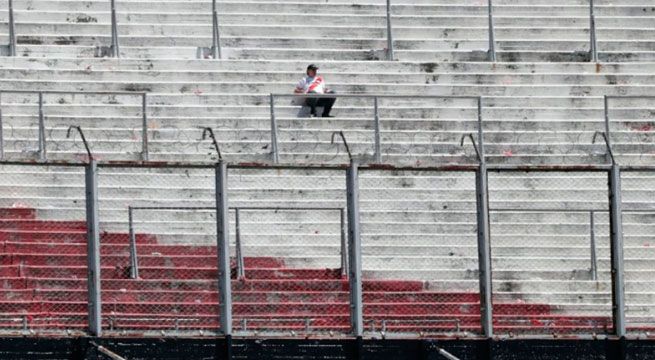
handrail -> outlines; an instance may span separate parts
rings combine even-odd
[[[530,212],[559,213],[566,212],[570,213],[574,212],[579,213],[589,213],[589,222],[590,230],[589,234],[590,238],[590,276],[591,280],[595,281],[598,279],[597,272],[597,255],[595,225],[595,214],[601,212],[610,212],[606,209],[563,209],[531,208],[527,209],[521,208],[496,208],[494,209],[489,209],[490,212]],[[649,210],[630,209],[626,210],[624,208],[623,213],[655,213],[655,209]]]
[[[16,44],[17,46],[15,31],[15,22],[14,15],[13,0],[8,0],[8,23],[9,31],[8,29],[9,35],[8,56],[16,57]]]
[[[414,95],[404,94],[337,94],[334,93],[328,94],[321,94],[309,93],[305,94],[283,93],[270,93],[269,97],[270,111],[271,139],[271,154],[274,164],[279,163],[278,142],[278,129],[277,120],[275,112],[275,97],[303,99],[312,98],[358,98],[373,99],[373,103],[374,147],[374,160],[377,164],[381,163],[381,135],[379,109],[379,98],[401,99],[405,98],[420,99],[452,99],[473,100],[477,101],[478,120],[481,124],[481,96],[453,95],[428,95],[418,94]],[[352,160],[352,155],[349,159]]]
[[[38,94],[38,157],[41,162],[47,162],[46,145],[47,140],[46,137],[45,121],[44,104],[44,95],[52,94],[69,95],[117,95],[140,96],[142,99],[141,109],[142,113],[142,119],[141,124],[142,130],[142,142],[141,157],[143,161],[149,161],[148,148],[148,140],[147,129],[148,125],[147,108],[147,92],[115,91],[83,91],[37,90],[0,90],[0,98],[3,93],[12,94]],[[0,147],[3,147],[0,151],[0,160],[4,155],[4,149],[1,131],[0,129]],[[2,120],[1,103],[0,106],[0,128],[2,124]]]
[[[342,277],[347,276],[347,258],[348,260],[345,217],[346,208],[341,207],[298,207],[300,206],[290,207],[254,206],[234,206],[227,209],[235,211],[235,244],[236,270],[238,279],[245,279],[245,268],[241,242],[240,221],[240,212],[254,210],[291,211],[340,211],[340,249],[341,265],[340,269]],[[156,211],[171,210],[189,211],[202,210],[216,210],[216,207],[194,207],[172,206],[128,206],[128,227],[130,254],[130,277],[136,280],[139,276],[139,270],[137,250],[133,216],[135,210],[152,210]]]

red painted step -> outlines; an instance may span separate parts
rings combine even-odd
[[[36,210],[32,208],[0,208],[0,218],[5,219],[36,219]]]
[[[86,221],[52,220],[45,221],[33,219],[10,219],[0,218],[0,229],[26,230],[51,231],[64,231],[68,230],[79,231],[86,231]]]

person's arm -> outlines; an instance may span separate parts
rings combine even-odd
[[[300,94],[304,93],[304,87],[305,83],[304,79],[301,79],[296,86],[294,90],[295,95],[296,94]]]

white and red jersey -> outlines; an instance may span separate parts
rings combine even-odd
[[[306,76],[300,80],[296,87],[297,90],[301,90],[304,93],[314,92],[315,93],[321,94],[325,93],[326,89],[325,82],[322,76],[318,76],[312,77]]]

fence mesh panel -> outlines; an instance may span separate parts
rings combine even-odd
[[[653,274],[655,254],[655,231],[655,198],[652,193],[655,188],[655,172],[627,172],[623,171],[622,176],[622,188],[624,259],[625,281],[626,319],[627,331],[635,333],[651,333],[655,327],[655,301],[653,301],[653,291],[655,282]]]
[[[495,333],[534,334],[605,333],[611,330],[611,285],[609,255],[608,194],[606,173],[511,172],[491,173],[489,177],[491,247],[492,251],[493,303]],[[597,280],[593,279],[591,237],[594,236],[597,270]],[[591,210],[599,210],[593,213],[594,226],[591,232]]]
[[[42,334],[65,331],[84,331],[87,327],[87,264],[84,171],[81,167],[29,166],[0,165],[0,238],[3,246],[0,269],[0,330],[28,334]]]
[[[233,281],[233,328],[235,333],[282,335],[340,334],[349,331],[348,283],[341,275],[341,221],[339,208],[345,207],[345,171],[321,170],[265,170],[231,169],[228,176],[229,204],[232,208],[230,233],[233,244],[236,240],[236,230],[234,222],[234,208],[259,207],[284,208],[296,210],[240,209],[240,241],[245,267],[245,277]],[[323,211],[309,208],[337,208]]]
[[[98,174],[102,273],[103,330],[120,334],[136,331],[143,333],[153,332],[176,335],[199,335],[217,333],[219,325],[216,242],[215,179],[213,169],[100,168]],[[128,207],[132,207],[133,231],[135,235],[139,278],[131,279]],[[172,209],[143,209],[139,207],[167,207]],[[199,209],[176,209],[194,207]]]
[[[477,256],[475,178],[474,173],[387,171],[360,170],[360,194],[364,321],[364,331],[374,336],[449,334],[463,335],[480,333],[480,307]]]

